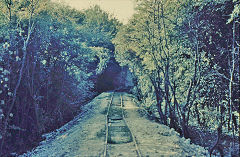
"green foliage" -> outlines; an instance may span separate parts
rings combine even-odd
[[[158,111],[162,123],[179,130],[180,127],[183,136],[188,137],[187,129],[189,125],[203,127],[209,130],[215,130],[218,126],[223,125],[225,129],[237,128],[231,124],[232,111],[239,112],[239,107],[235,98],[239,92],[239,78],[235,77],[239,74],[239,62],[235,59],[239,57],[239,28],[239,23],[237,23],[239,8],[239,3],[225,0],[217,1],[192,1],[148,0],[146,1],[140,0],[136,9],[136,13],[127,25],[122,26],[116,37],[113,41],[116,49],[115,53],[116,59],[122,65],[127,65],[137,79],[134,90],[144,102],[148,109],[150,105]],[[223,18],[222,15],[231,15],[230,19],[227,17]],[[229,23],[235,19],[235,25]]]
[[[50,131],[60,126],[73,118],[81,110],[81,105],[97,94],[94,90],[97,78],[105,69],[112,55],[114,48],[111,39],[115,36],[119,22],[97,7],[91,8],[85,11],[78,11],[52,2],[48,0],[32,1],[29,0],[25,1],[1,1],[0,18],[0,88],[0,153],[6,154],[12,151],[23,151],[22,149],[14,150],[14,148],[20,148],[19,145],[30,143],[33,138],[39,138],[42,133]],[[9,4],[4,2],[11,2]]]

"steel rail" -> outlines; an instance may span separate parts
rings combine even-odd
[[[112,104],[114,95],[115,92],[112,93],[114,94],[112,94],[110,102],[109,101],[106,115],[105,127],[106,125],[106,134],[104,146],[104,150],[103,157],[107,157],[108,147],[109,143],[108,142],[108,136],[109,128],[108,130],[109,120],[109,114],[110,108]],[[127,122],[124,116],[123,109],[123,97],[121,93],[120,96],[120,101],[121,111],[122,117],[124,122],[128,128],[132,137],[135,148],[135,149],[137,156],[138,157],[142,157],[142,156],[137,143],[134,135],[129,127]]]
[[[136,141],[136,138],[129,126],[125,118],[123,111],[123,98],[121,93],[120,97],[121,95],[121,103],[122,113],[123,119],[126,124],[128,127],[130,131],[131,135],[132,136],[136,151],[138,157],[142,157],[140,150]]]
[[[104,146],[104,150],[103,157],[106,157],[107,155],[108,140],[108,119],[110,107],[112,103],[114,95],[114,91],[113,94],[112,94],[110,102],[108,104],[107,113],[105,118],[106,118],[105,124],[106,128],[106,134]]]

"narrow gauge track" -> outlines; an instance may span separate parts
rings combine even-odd
[[[141,153],[138,147],[135,137],[129,127],[125,119],[123,111],[123,97],[122,93],[119,93],[113,92],[107,109],[106,120],[105,124],[106,128],[106,133],[104,149],[103,157],[115,156],[119,155],[123,155],[142,157]]]

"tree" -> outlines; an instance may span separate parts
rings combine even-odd
[[[111,40],[114,36],[113,32],[117,30],[118,23],[116,19],[112,19],[104,12],[97,8],[101,15],[89,15],[90,10],[86,11],[79,11],[57,4],[53,3],[48,0],[31,0],[27,1],[1,1],[1,6],[0,19],[1,23],[0,34],[0,75],[1,79],[0,92],[0,130],[1,156],[6,156],[11,152],[22,152],[37,144],[41,139],[41,134],[54,130],[70,120],[81,111],[81,106],[98,93],[94,90],[97,77],[103,71],[110,59],[109,55],[114,49],[111,45]],[[93,25],[97,20],[96,16],[103,17],[99,24]],[[108,30],[99,30],[102,24],[107,25]],[[106,39],[106,41],[98,40],[94,40],[97,31],[99,39]]]
[[[24,67],[25,67],[27,53],[27,49],[32,32],[33,31],[34,23],[32,20],[34,12],[35,12],[36,6],[38,2],[33,0],[28,2],[30,3],[27,7],[28,10],[29,8],[29,17],[28,21],[26,37],[24,37],[22,38],[23,42],[22,52],[23,54],[22,61],[21,65],[17,82],[15,87],[13,93],[11,101],[10,106],[6,114],[6,117],[4,122],[3,123],[4,125],[2,133],[2,139],[1,143],[0,152],[2,152],[2,150],[4,143],[5,138],[8,125],[9,118],[11,115],[12,110],[15,104],[17,92],[18,90],[22,79]],[[12,20],[12,15],[11,11],[12,3],[14,3],[10,0],[11,1],[5,1],[6,4],[9,11],[9,21],[11,24]]]
[[[235,96],[239,93],[238,82],[239,78],[235,77],[240,73],[238,68],[239,62],[235,59],[239,57],[239,46],[238,42],[239,38],[239,25],[230,20],[238,18],[236,9],[239,5],[235,2],[225,0],[216,2],[210,1],[162,1],[154,0],[142,1],[140,0],[136,9],[136,13],[127,25],[122,27],[114,40],[116,50],[115,54],[118,61],[123,65],[128,65],[138,80],[136,84],[138,90],[137,94],[141,96],[143,101],[147,104],[156,105],[160,118],[160,122],[174,128],[187,138],[192,136],[189,130],[193,126],[199,126],[204,127],[208,131],[220,128],[226,131],[226,125],[227,123],[235,126],[239,125],[231,118],[233,111],[238,112],[237,101]],[[225,15],[231,15],[229,21],[229,17],[222,17],[223,13]]]

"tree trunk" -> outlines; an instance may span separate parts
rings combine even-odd
[[[157,105],[158,112],[161,120],[161,124],[162,123],[165,125],[167,125],[167,120],[165,115],[164,115],[161,107],[162,103],[162,99],[159,94],[157,90],[155,88],[155,91],[157,103],[156,105]]]

